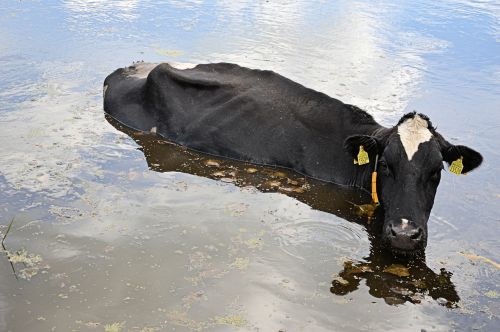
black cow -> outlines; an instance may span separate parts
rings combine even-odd
[[[404,115],[396,126],[389,128],[381,126],[365,111],[305,87],[271,71],[254,70],[227,63],[207,64],[180,68],[164,63],[158,65],[139,63],[126,68],[118,69],[106,78],[104,84],[104,111],[127,126],[144,131],[153,131],[167,139],[195,150],[219,156],[255,163],[289,168],[313,178],[345,185],[371,189],[372,172],[378,168],[376,184],[385,215],[382,237],[394,253],[412,254],[424,251],[427,241],[427,223],[434,200],[444,161],[451,165],[457,174],[470,172],[482,163],[482,155],[466,146],[451,144],[438,133],[425,115],[413,113]]]

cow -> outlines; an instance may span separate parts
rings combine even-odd
[[[104,111],[118,121],[136,130],[153,132],[168,140],[194,150],[213,155],[256,164],[288,168],[312,178],[348,186],[363,188],[372,192],[373,199],[383,210],[382,239],[389,251],[399,256],[411,256],[424,252],[427,244],[427,224],[445,161],[455,174],[465,174],[478,167],[483,159],[480,153],[463,145],[453,145],[438,133],[427,116],[414,112],[405,114],[394,127],[385,127],[376,122],[372,116],[358,107],[344,103],[323,93],[313,90],[271,71],[251,69],[228,63],[217,63],[193,65],[136,63],[131,66],[115,70],[104,81]]]

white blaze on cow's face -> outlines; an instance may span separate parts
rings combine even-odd
[[[398,126],[398,133],[400,137],[403,147],[409,160],[411,161],[414,155],[418,150],[420,144],[428,141],[432,138],[432,134],[428,128],[428,122],[419,115],[415,115],[413,118],[409,118]]]

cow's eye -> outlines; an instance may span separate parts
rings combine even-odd
[[[390,175],[391,171],[390,172],[390,168],[387,163],[384,159],[381,159],[379,162],[379,168],[380,172],[386,175]]]

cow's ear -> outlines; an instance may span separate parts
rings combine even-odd
[[[460,145],[450,145],[445,147],[442,152],[443,158],[448,164],[452,164],[457,161],[461,161],[463,168],[461,173],[468,173],[476,168],[482,164],[483,158],[481,154],[474,150],[468,147]]]
[[[356,159],[362,145],[364,150],[368,153],[370,157],[374,158],[377,153],[378,155],[378,142],[376,138],[372,136],[366,135],[356,135],[350,136],[344,141],[344,149],[355,159]]]

